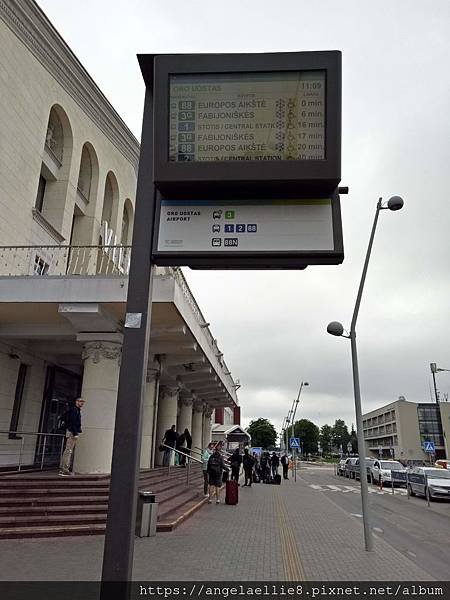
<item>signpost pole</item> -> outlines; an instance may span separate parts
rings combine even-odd
[[[147,86],[146,92],[137,191],[131,261],[128,284],[127,311],[117,401],[111,472],[111,480],[102,572],[101,600],[108,600],[112,597],[121,600],[129,599],[132,573],[136,519],[137,491],[139,478],[143,393],[147,363],[151,315],[151,301],[153,268],[151,259],[155,202],[152,163],[153,127],[153,93]]]

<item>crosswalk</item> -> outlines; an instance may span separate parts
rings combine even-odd
[[[309,487],[317,491],[326,492],[354,493],[359,494],[360,492],[360,487],[349,485],[332,485],[330,484],[326,485],[310,484]],[[382,495],[385,494],[392,494],[392,488],[385,488],[381,490],[375,487],[369,487],[368,492],[372,494]],[[396,495],[400,495],[407,496],[407,490],[403,488],[395,488],[394,493]]]

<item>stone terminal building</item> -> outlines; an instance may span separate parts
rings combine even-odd
[[[75,450],[74,469],[78,474],[107,476],[110,472],[115,414],[128,282],[139,149],[138,142],[34,0],[24,2],[6,0],[0,4],[0,133],[1,137],[0,176],[0,470],[58,467],[64,437],[57,433],[58,417],[65,412],[69,401],[81,394],[86,401],[82,414],[83,433]],[[240,413],[236,392],[237,387],[206,321],[180,268],[157,268],[153,288],[150,347],[144,405],[141,468],[150,469],[163,463],[159,447],[165,431],[175,423],[178,432],[188,428],[193,436],[193,450],[210,442],[215,410],[220,408],[221,421],[239,425]]]

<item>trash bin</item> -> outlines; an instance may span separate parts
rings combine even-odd
[[[136,535],[140,537],[147,537],[156,535],[157,518],[158,504],[155,500],[155,495],[153,492],[149,491],[140,490],[138,497],[136,524]]]

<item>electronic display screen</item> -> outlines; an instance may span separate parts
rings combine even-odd
[[[325,122],[326,110],[326,81],[325,70],[297,71],[169,75],[169,162],[255,161],[277,161],[324,160],[326,156]]]

